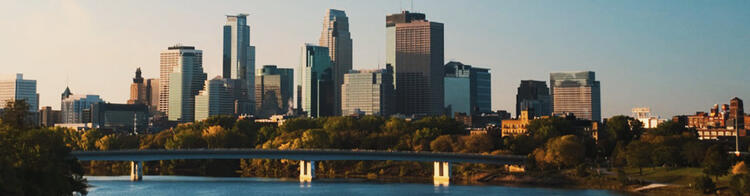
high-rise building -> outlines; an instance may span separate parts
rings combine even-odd
[[[386,16],[386,64],[392,66],[394,70],[394,83],[398,113],[406,115],[438,115],[443,114],[444,108],[443,66],[444,58],[444,41],[443,24],[426,20],[425,14],[405,12]]]
[[[141,75],[141,69],[137,67],[133,81],[130,88],[130,99],[126,102],[129,104],[144,104],[148,103],[148,99],[147,94],[148,93],[146,85],[144,84],[144,80],[142,76]]]
[[[341,114],[341,86],[343,83],[343,78],[345,73],[352,69],[352,41],[349,30],[348,18],[345,12],[341,10],[329,9],[326,13],[323,24],[323,29],[319,41],[320,46],[328,47],[332,66],[334,86],[334,111],[336,115]]]
[[[571,113],[578,118],[599,121],[601,120],[600,82],[595,80],[595,73],[592,71],[581,71],[579,72],[559,72],[550,74],[550,83],[553,100],[552,104],[553,108],[553,114],[567,114]]]
[[[256,71],[255,88],[256,96],[256,116],[263,117],[268,117],[272,115],[289,113],[292,102],[294,90],[293,83],[294,78],[293,69],[285,68],[279,68],[275,65],[264,65],[263,68]]]
[[[60,110],[54,110],[49,106],[45,106],[40,109],[39,112],[40,125],[42,126],[51,127],[58,123],[62,122],[62,115]]]
[[[232,115],[234,111],[232,99],[230,91],[227,82],[228,81],[218,76],[213,79],[205,81],[205,89],[201,90],[199,94],[195,98],[195,120],[198,121],[207,119],[209,117],[219,115]]]
[[[475,67],[455,61],[449,61],[444,67],[444,97],[445,107],[451,106],[450,116],[457,112],[469,114],[491,113],[491,75],[488,69]],[[456,93],[459,92],[467,91],[464,93]]]
[[[393,92],[392,70],[388,68],[377,70],[352,70],[348,73],[344,75],[344,83],[341,88],[342,90],[342,115],[376,115],[387,116],[391,114],[394,108],[393,101],[394,101]]]
[[[450,117],[454,117],[455,113],[471,114],[472,110],[471,103],[471,82],[470,78],[471,72],[471,67],[457,62],[450,62],[445,65],[444,89],[444,103]]]
[[[74,95],[66,86],[66,89],[62,95],[61,108],[62,122],[67,124],[84,123],[88,123],[90,120],[90,110],[92,105],[101,102],[105,102],[97,95]]]
[[[301,87],[301,92],[298,96],[298,99],[301,99],[301,108],[308,116],[313,117],[331,116],[334,115],[334,106],[333,73],[328,48],[309,44],[305,44],[302,48],[302,56],[299,70],[301,71],[299,83]]]
[[[516,102],[516,115],[518,119],[522,111],[527,111],[531,118],[545,116],[550,116],[552,113],[552,106],[550,92],[548,87],[545,81],[526,80],[522,80],[520,85],[517,89]]]
[[[29,105],[28,111],[33,115],[30,119],[32,123],[37,123],[37,114],[39,107],[39,102],[37,90],[36,80],[28,80],[23,78],[23,74],[19,73],[12,77],[7,77],[0,79],[0,103],[0,108],[4,107],[8,101],[23,100]]]
[[[152,112],[157,111],[159,105],[160,93],[160,88],[159,84],[160,79],[156,78],[149,78],[151,79],[146,79],[145,84],[147,90],[146,94],[147,100],[147,104],[149,108],[149,111]]]
[[[161,53],[161,59],[162,77],[160,83],[162,87],[160,91],[161,96],[160,103],[160,108],[166,105],[166,113],[170,121],[189,122],[194,122],[195,97],[203,87],[204,82],[207,76],[203,71],[202,62],[202,50],[196,50],[193,46],[174,46],[169,48]]]
[[[235,88],[247,88],[245,89],[237,89],[240,91],[245,91],[248,93],[240,94],[248,97],[235,97],[235,102],[243,103],[239,106],[239,114],[249,114],[253,112],[255,96],[254,90],[255,68],[255,47],[250,44],[250,28],[247,24],[247,14],[240,14],[236,15],[227,15],[226,23],[223,27],[223,78],[228,79],[240,80],[244,82],[244,85],[236,85]]]
[[[726,124],[728,128],[737,129],[744,129],[744,115],[745,117],[743,102],[742,100],[736,97],[730,100],[729,111],[728,119],[726,123]]]

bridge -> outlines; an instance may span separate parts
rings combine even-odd
[[[314,177],[315,161],[336,160],[348,160],[352,161],[367,160],[383,160],[406,161],[434,162],[434,180],[436,185],[448,185],[450,180],[451,163],[467,163],[504,164],[519,165],[524,164],[526,157],[517,155],[489,155],[462,153],[421,152],[405,151],[350,150],[314,149],[279,150],[273,149],[180,149],[176,150],[149,149],[145,150],[125,150],[103,151],[75,151],[70,154],[82,161],[90,160],[103,161],[131,161],[131,181],[142,181],[143,161],[202,159],[284,159],[300,161],[300,182],[310,182]]]

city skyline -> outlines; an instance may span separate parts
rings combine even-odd
[[[521,20],[532,16],[514,11],[502,12],[513,7],[540,12],[551,9],[532,3],[505,2],[485,2],[462,6],[487,11],[488,16],[473,16],[472,12],[458,10],[454,13],[446,13],[451,6],[416,0],[416,12],[427,14],[429,20],[445,23],[445,63],[453,59],[493,70],[492,109],[514,111],[516,88],[522,79],[546,80],[549,73],[560,71],[585,70],[595,71],[602,82],[602,117],[628,113],[632,107],[648,106],[655,114],[665,117],[708,110],[705,106],[724,102],[731,97],[750,98],[750,90],[742,85],[750,71],[748,57],[742,54],[750,45],[748,24],[744,23],[750,16],[740,11],[741,5],[727,5],[701,6],[694,2],[686,3],[692,5],[608,3],[595,3],[561,6],[531,21],[546,19],[554,21],[530,25]],[[278,64],[280,68],[296,68],[300,43],[315,43],[320,31],[320,19],[329,7],[346,11],[350,23],[354,49],[354,69],[371,69],[385,66],[385,30],[383,20],[387,14],[399,13],[399,1],[378,2],[386,11],[371,11],[352,2],[289,7],[293,9],[306,8],[297,21],[268,13],[285,7],[280,5],[234,6],[229,2],[218,3],[193,16],[188,13],[172,13],[163,20],[145,21],[154,14],[147,9],[144,17],[127,13],[135,7],[117,2],[106,5],[92,5],[85,2],[60,1],[38,6],[32,4],[1,6],[16,8],[3,14],[13,14],[40,7],[23,19],[2,21],[0,25],[15,27],[9,32],[3,32],[0,41],[7,44],[0,47],[0,51],[8,55],[7,64],[2,65],[6,74],[24,73],[25,77],[37,81],[41,107],[48,106],[59,109],[57,94],[63,92],[67,83],[79,94],[95,94],[114,103],[123,103],[127,100],[133,71],[137,67],[143,67],[144,78],[157,78],[159,68],[158,51],[179,42],[188,45],[194,45],[205,52],[203,63],[209,78],[221,74],[221,34],[217,29],[224,23],[226,14],[249,13],[248,22],[253,32],[252,41],[258,48],[258,65]],[[49,45],[42,45],[41,49],[59,51],[51,58],[23,59],[31,54],[36,54],[33,27],[22,25],[26,20],[36,20],[45,9],[62,15],[60,27],[53,23],[44,29],[62,33]],[[128,28],[150,26],[156,29],[140,28],[132,33],[139,37],[123,39],[117,33],[119,27],[102,31],[97,27],[110,27],[102,23],[117,13],[126,18],[134,17],[132,21],[118,20],[114,22]],[[188,16],[206,18],[184,24],[177,19]],[[492,26],[478,25],[476,19],[490,16]],[[293,39],[284,40],[289,32],[284,32],[288,25],[296,28]],[[625,4],[625,10],[612,10],[606,4]],[[611,11],[599,19],[585,18],[606,11]],[[83,37],[93,37],[80,43],[84,48],[73,47]],[[547,37],[555,33],[567,34],[558,39]],[[170,2],[154,2],[157,9]],[[666,24],[670,21],[681,21],[687,24]],[[480,32],[468,32],[461,30],[468,27]],[[31,46],[22,45],[17,41],[29,41]],[[564,13],[571,10],[582,11],[577,14]],[[175,36],[170,39],[161,39],[168,34]],[[503,10],[490,11],[482,6]],[[159,26],[171,26],[174,30],[164,29]],[[281,41],[283,46],[272,45],[276,41]],[[554,15],[570,21],[553,19]],[[712,12],[704,15],[693,11]],[[514,28],[501,28],[512,23]],[[683,97],[678,101],[672,101],[673,97]],[[103,21],[95,20],[93,16],[101,17]],[[57,47],[72,47],[68,51]],[[282,24],[270,25],[262,21]],[[510,4],[506,8],[497,4]],[[602,22],[615,22],[614,26]],[[585,8],[597,8],[589,12]],[[189,33],[183,29],[195,29]],[[545,29],[555,32],[546,34]]]

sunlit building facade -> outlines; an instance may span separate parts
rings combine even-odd
[[[344,75],[344,83],[342,86],[342,115],[374,115],[387,116],[391,114],[394,108],[393,97],[393,87],[392,74],[390,69],[382,69],[378,70],[352,70],[348,73]]]
[[[315,117],[330,116],[334,115],[334,107],[333,74],[328,48],[309,44],[305,44],[302,48],[302,57],[299,70],[301,71],[299,78],[300,90],[298,97],[302,110],[310,117]]]
[[[343,10],[329,9],[326,13],[323,23],[323,29],[319,41],[320,46],[328,47],[333,74],[334,92],[334,111],[335,115],[341,114],[341,93],[341,86],[344,81],[344,74],[352,69],[352,40],[350,35],[348,18]]]
[[[552,99],[553,114],[558,115],[572,114],[578,118],[596,121],[601,121],[600,82],[595,80],[595,73],[592,71],[582,71],[580,72],[558,72],[550,74],[550,83]]]

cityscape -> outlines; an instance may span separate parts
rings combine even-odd
[[[212,17],[213,39],[220,43],[219,52],[201,47],[207,45],[196,40],[176,40],[172,43],[132,52],[128,55],[158,57],[158,63],[132,65],[127,77],[119,77],[124,68],[115,66],[98,70],[66,70],[104,76],[130,86],[113,85],[109,82],[76,78],[88,84],[73,85],[63,72],[52,77],[34,77],[52,69],[40,64],[29,70],[6,64],[7,70],[26,70],[0,76],[0,154],[9,155],[0,160],[0,195],[122,195],[176,195],[203,192],[213,195],[285,195],[296,194],[329,195],[378,194],[459,195],[476,194],[609,195],[632,194],[659,195],[750,195],[750,173],[744,161],[750,160],[750,115],[744,111],[743,99],[750,95],[746,84],[750,69],[748,57],[729,60],[737,65],[716,65],[716,70],[725,70],[726,78],[715,78],[714,73],[695,70],[690,77],[698,82],[662,90],[663,84],[644,85],[638,80],[651,82],[649,70],[639,70],[643,75],[630,75],[619,67],[603,68],[589,65],[556,67],[502,66],[490,64],[477,54],[456,53],[456,40],[464,39],[458,31],[484,31],[485,26],[455,30],[465,25],[445,22],[446,16],[429,1],[397,1],[398,11],[381,11],[378,33],[383,37],[375,39],[358,33],[362,15],[345,8],[362,6],[363,2],[350,2],[317,11],[317,29],[297,29],[297,33],[317,39],[298,43],[296,51],[284,51],[283,62],[269,64],[267,49],[279,46],[262,44],[268,39],[281,39],[290,32],[278,31],[278,37],[258,37],[255,21],[272,20],[276,23],[297,23],[267,16],[253,8]],[[740,15],[722,22],[733,23],[750,19],[749,12],[726,7],[750,6],[747,2],[716,2],[719,12]],[[72,1],[55,1],[51,7],[79,10]],[[90,90],[94,83],[107,86],[107,92],[118,91],[121,97]],[[750,33],[750,24],[734,29],[715,28],[719,32]],[[670,83],[690,70],[663,76],[664,83]],[[65,87],[52,92],[41,90],[46,82]],[[382,51],[360,50],[360,45],[383,45]],[[682,13],[688,7],[654,12],[668,15]],[[633,83],[624,85],[609,79],[629,76]],[[375,65],[359,65],[363,59],[377,59]],[[663,66],[651,71],[692,68]],[[479,5],[495,7],[497,2],[474,2]],[[217,62],[208,61],[207,55],[219,56]],[[507,84],[508,77],[525,78]],[[629,113],[624,111],[622,104],[631,104]],[[496,53],[516,53],[513,49]],[[138,28],[127,31],[138,35]],[[521,70],[538,72],[525,75]]]

